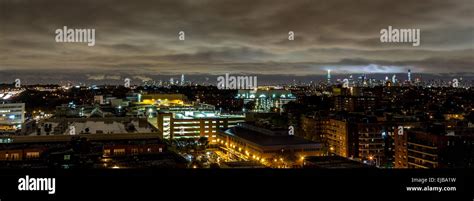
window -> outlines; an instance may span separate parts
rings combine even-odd
[[[11,160],[19,160],[20,159],[20,155],[18,153],[14,153],[12,154],[11,155]]]
[[[39,158],[39,152],[27,152],[26,157],[27,159],[38,158]]]
[[[139,153],[138,148],[132,148],[131,150],[132,154],[138,154]]]
[[[114,149],[114,155],[124,155],[125,153],[125,149]]]
[[[110,155],[110,149],[105,149],[103,154],[106,155]]]

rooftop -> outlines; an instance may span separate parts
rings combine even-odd
[[[348,168],[366,168],[371,167],[365,164],[342,157],[338,156],[306,156],[304,160],[304,167],[309,168],[327,168],[331,169]]]
[[[224,131],[225,133],[229,135],[238,137],[257,144],[263,146],[268,146],[289,145],[320,145],[319,143],[308,140],[297,136],[287,135],[269,135],[247,128],[241,126],[237,126]]]

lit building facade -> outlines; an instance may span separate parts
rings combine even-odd
[[[348,121],[344,119],[326,118],[322,118],[316,119],[308,117],[302,117],[302,123],[303,129],[306,134],[305,138],[311,140],[323,142],[328,153],[329,153],[344,157],[357,157],[357,136],[355,132],[350,132],[351,126]]]
[[[163,139],[197,138],[202,137],[207,137],[210,144],[215,144],[216,142],[218,129],[226,129],[235,126],[239,123],[244,122],[245,116],[243,115],[227,115],[221,114],[217,111],[213,110],[209,111],[194,111],[189,108],[188,109],[179,111],[175,110],[160,111],[157,116],[157,126],[160,131],[162,131]]]
[[[396,168],[421,168],[425,169],[440,168],[452,168],[463,167],[465,168],[474,167],[473,149],[474,145],[474,130],[470,129],[463,131],[453,132],[439,131],[442,129],[432,130],[409,130],[405,132],[396,148],[398,157],[396,161]]]
[[[8,104],[0,104],[0,133],[14,133],[21,129],[22,125],[25,121],[24,112],[25,114],[25,104],[23,103],[10,103]]]
[[[395,151],[394,156],[395,162],[394,167],[397,168],[407,168],[408,166],[408,160],[407,139],[407,133],[408,129],[402,128],[398,128],[398,126],[395,130],[395,131],[393,136],[395,145]]]
[[[388,137],[388,135],[385,123],[356,123],[353,132],[357,132],[358,140],[357,138],[358,146],[358,157],[364,159],[375,160],[379,164],[382,162],[379,160],[384,160],[385,156],[385,148],[386,144],[384,139]]]
[[[357,112],[369,111],[375,108],[376,102],[376,98],[374,97],[354,96],[335,96],[334,99],[334,106],[336,111],[340,111]]]
[[[354,152],[351,145],[353,140],[349,134],[349,126],[347,122],[343,120],[329,119],[325,127],[325,139],[329,148],[329,152],[343,157],[349,157],[349,156],[353,157],[355,153]]]

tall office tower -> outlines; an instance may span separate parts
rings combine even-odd
[[[362,76],[362,82],[363,86],[366,86],[367,85],[366,76],[364,73]]]
[[[184,74],[182,74],[181,77],[181,85],[184,85],[185,81]]]
[[[330,75],[331,70],[329,68],[327,71],[327,77],[328,85],[331,81],[330,82],[331,79],[331,73]]]
[[[412,70],[408,69],[408,81],[411,82],[411,71]]]
[[[170,78],[170,85],[173,85],[174,83],[174,79],[172,78]]]
[[[393,75],[392,78],[392,83],[395,84],[396,84],[396,75]]]

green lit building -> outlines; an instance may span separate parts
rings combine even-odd
[[[243,99],[244,105],[248,103],[253,101],[255,104],[254,111],[261,112],[282,111],[282,106],[292,101],[296,101],[296,97],[289,90],[277,89],[259,89],[257,90],[239,90],[236,98]]]

